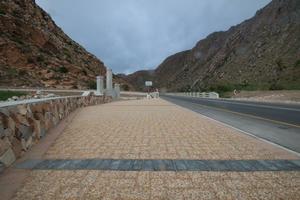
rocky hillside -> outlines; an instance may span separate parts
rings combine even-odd
[[[166,88],[172,91],[201,90],[207,90],[226,91],[236,89],[254,90],[261,89],[300,89],[300,0],[274,0],[264,8],[258,11],[254,17],[224,32],[217,32],[198,42],[193,49],[173,55],[166,59],[155,71],[155,79],[160,88]]]
[[[37,6],[34,0],[1,0],[0,5],[0,86],[21,87],[19,86],[34,87],[69,88],[80,89],[87,88],[92,85],[96,75],[100,74],[105,75],[105,67],[103,63],[93,55],[88,52],[81,46],[68,37],[55,23],[47,13]]]
[[[124,77],[127,82],[131,85],[132,89],[132,90],[141,91],[147,92],[147,88],[145,86],[145,81],[153,80],[153,81],[155,85],[157,83],[154,80],[155,79],[154,74],[154,70],[141,70],[129,75]]]

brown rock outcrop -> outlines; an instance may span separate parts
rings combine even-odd
[[[103,63],[66,35],[55,23],[47,13],[37,6],[34,0],[0,0],[0,86],[21,87],[19,86],[34,87],[68,88],[81,89],[87,88],[90,86],[89,82],[94,81],[96,76],[100,74],[105,76],[105,67]]]
[[[224,90],[236,88],[243,89],[300,89],[300,42],[299,38],[300,32],[300,1],[296,0],[273,0],[269,5],[258,11],[254,17],[236,26],[232,27],[227,32],[220,32],[211,34],[205,39],[198,42],[196,46],[189,51],[172,56],[162,63],[156,70],[156,75],[161,87],[165,87],[171,90],[201,90],[205,89],[216,90]]]

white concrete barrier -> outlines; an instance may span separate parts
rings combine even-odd
[[[167,95],[178,96],[186,96],[190,97],[203,98],[211,98],[215,99],[219,98],[219,94],[215,92],[183,92],[179,93],[166,93]]]

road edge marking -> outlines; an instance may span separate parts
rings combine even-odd
[[[198,113],[199,114],[203,116],[203,117],[211,120],[221,124],[227,127],[231,128],[235,130],[243,133],[250,136],[255,138],[259,140],[267,143],[280,148],[296,155],[299,157],[300,157],[300,153],[297,152],[286,147],[282,146],[278,144],[268,140],[255,135],[246,131],[240,129],[233,126],[217,120],[209,117],[202,114]]]
[[[243,133],[254,138],[272,145],[278,147],[291,153],[299,157],[300,157],[300,153],[297,152],[286,147],[282,146],[278,144],[268,140],[255,135],[246,131],[240,129],[231,125],[225,123],[212,118],[205,115],[192,110],[182,106],[174,103],[167,100],[167,101],[176,105],[180,107],[181,108],[185,109],[199,115],[201,115],[201,117],[203,117],[209,120],[216,122],[229,128],[231,128],[235,130]],[[199,106],[199,104],[192,103],[194,104]]]
[[[230,113],[239,115],[249,117],[256,119],[258,119],[271,122],[284,125],[293,127],[300,128],[300,126],[298,125],[293,124],[285,122],[283,122],[279,121],[266,118],[253,115],[244,113],[241,113],[225,109],[221,108],[218,108],[211,106],[204,105],[192,102],[187,102],[198,106],[206,107],[207,108],[211,108],[213,109],[222,111]]]
[[[185,97],[184,95],[184,98],[202,99],[209,100],[207,101],[214,102],[222,102],[230,104],[234,104],[243,105],[254,107],[269,108],[277,109],[282,110],[287,110],[292,111],[299,112],[300,110],[299,108],[292,108],[282,107],[278,106],[278,107],[270,105],[261,105],[257,104],[260,102],[254,102],[254,104],[249,103],[251,102],[246,102],[246,103],[236,100],[223,99],[219,98],[220,99],[214,99],[194,97]]]

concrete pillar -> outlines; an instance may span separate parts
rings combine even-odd
[[[103,95],[104,89],[103,76],[97,76],[97,81],[96,79],[97,86],[97,90],[95,94],[96,95]]]
[[[107,67],[106,76],[106,91],[108,95],[112,93],[113,86],[112,83],[112,70],[108,68]]]
[[[119,99],[120,97],[120,84],[115,83],[114,85],[115,95],[116,93],[116,98]]]

